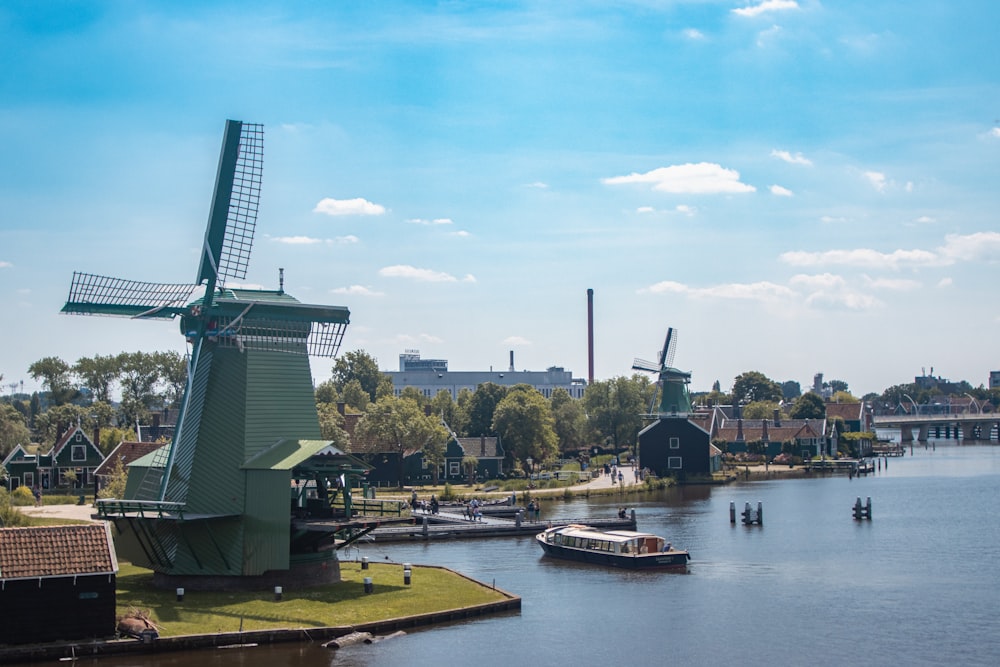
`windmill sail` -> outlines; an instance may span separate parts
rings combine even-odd
[[[665,414],[685,414],[691,411],[691,404],[687,386],[690,381],[691,374],[677,369],[673,367],[677,341],[677,331],[672,328],[668,328],[663,347],[658,355],[659,365],[636,357],[631,369],[657,373],[657,384],[660,389],[660,404],[658,412],[661,416]]]
[[[196,288],[194,284],[171,284],[134,281],[78,272],[74,272],[68,299],[61,312],[71,314],[103,315],[150,318],[171,318],[180,312]]]

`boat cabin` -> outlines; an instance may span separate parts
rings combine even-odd
[[[567,547],[628,555],[654,553],[668,551],[670,547],[663,538],[652,534],[624,530],[599,532],[585,527],[568,526],[566,528],[550,533],[551,543]]]

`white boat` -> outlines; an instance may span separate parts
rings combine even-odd
[[[690,558],[688,551],[675,549],[662,537],[649,533],[626,530],[603,531],[586,525],[572,524],[550,528],[536,535],[536,539],[546,555],[564,559],[630,569],[675,568],[685,568]]]

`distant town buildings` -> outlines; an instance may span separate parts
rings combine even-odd
[[[587,383],[585,379],[572,377],[572,373],[561,367],[553,366],[541,371],[515,370],[513,351],[510,352],[510,364],[507,369],[482,371],[449,371],[447,359],[421,359],[419,350],[405,350],[399,357],[399,370],[384,372],[392,379],[395,395],[399,395],[405,387],[414,387],[427,397],[432,398],[440,391],[448,391],[454,400],[463,388],[474,392],[479,385],[488,382],[505,386],[524,384],[532,386],[548,399],[553,391],[558,388],[565,389],[572,398],[582,398]]]

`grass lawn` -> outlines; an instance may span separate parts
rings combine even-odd
[[[444,569],[413,566],[410,586],[404,585],[402,566],[397,564],[371,563],[368,570],[362,571],[358,562],[344,562],[340,564],[343,582],[293,591],[285,589],[281,601],[275,601],[273,592],[186,592],[182,602],[176,602],[176,592],[152,588],[152,572],[121,562],[117,582],[117,614],[122,617],[131,609],[141,609],[157,625],[161,636],[171,636],[271,629],[341,626],[453,609],[506,599],[503,594]],[[365,595],[363,579],[371,576],[375,592]]]

